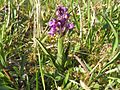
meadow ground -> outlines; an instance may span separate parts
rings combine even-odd
[[[0,0],[0,90],[120,90],[120,0]]]

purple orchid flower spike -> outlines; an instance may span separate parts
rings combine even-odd
[[[48,25],[49,23],[50,31],[47,33],[50,34],[52,36],[54,36],[55,33],[56,35],[57,31],[59,35],[60,34],[64,32],[65,34],[65,30],[66,31],[70,29],[73,29],[74,28],[74,24],[73,23],[69,23],[68,20],[70,16],[69,12],[68,14],[68,9],[66,7],[62,6],[58,6],[57,10],[56,11],[56,19],[51,19],[53,20],[49,21]]]

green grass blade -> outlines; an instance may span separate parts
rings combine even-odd
[[[102,72],[104,72],[107,67],[111,64],[117,60],[119,59],[115,59],[120,55],[120,51],[119,51],[114,55],[113,56],[111,59],[112,60],[108,60],[110,61],[103,67]]]
[[[42,67],[43,55],[41,58],[40,56],[39,49],[38,51],[38,57],[40,70],[41,77],[43,86],[43,89],[45,90],[45,86],[44,75]]]
[[[39,90],[38,82],[39,84],[38,75],[38,71],[36,71],[36,90]]]
[[[36,41],[39,45],[43,51],[46,55],[50,55],[46,48],[45,47],[42,43],[42,42],[35,38]]]
[[[30,83],[28,75],[27,75],[26,79],[27,77],[27,79],[26,83],[27,81],[26,85],[27,84],[26,88],[28,89],[26,90],[30,90]]]
[[[36,41],[41,48],[44,53],[49,56],[52,61],[52,63],[53,63],[56,68],[57,66],[55,62],[55,59],[53,55],[49,53],[49,52],[46,48],[42,43],[42,42],[35,38]]]
[[[66,86],[69,79],[69,71],[68,71],[63,82],[63,87],[65,87]]]
[[[116,50],[117,48],[118,50],[118,34],[114,27],[112,23],[108,18],[103,16],[103,17],[110,26],[115,38],[115,40],[113,46],[113,54]]]

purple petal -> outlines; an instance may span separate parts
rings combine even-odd
[[[67,8],[62,6],[61,8],[65,11],[63,12],[67,12],[69,10]]]
[[[64,18],[67,19],[68,19],[70,15],[67,13],[65,15],[64,13]]]
[[[59,16],[59,11],[56,11],[56,15]]]
[[[60,20],[60,21],[63,27],[65,25],[66,21],[67,20],[63,18],[63,19]]]
[[[59,27],[61,26],[61,22],[59,20],[57,23],[58,28]]]
[[[73,23],[69,23],[67,26],[68,29],[73,29],[74,28],[74,24]]]
[[[56,34],[56,29],[57,28],[51,27],[50,31],[48,33],[49,35],[54,36],[55,32]]]
[[[50,20],[48,24],[50,25],[48,26],[50,26],[54,25],[53,24],[52,20],[51,22]]]
[[[48,25],[49,23],[49,26],[52,26],[56,24],[56,19],[51,19],[53,20],[49,21]]]

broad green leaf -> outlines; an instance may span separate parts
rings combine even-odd
[[[64,52],[63,42],[63,38],[61,37],[59,38],[58,39],[58,45],[57,50],[58,48],[58,53],[56,63],[61,66],[63,65]]]

